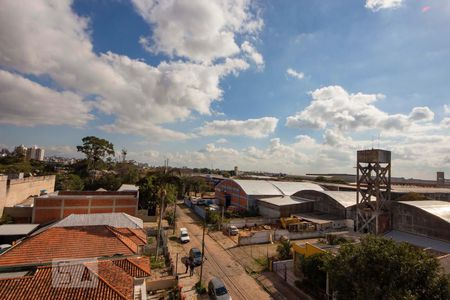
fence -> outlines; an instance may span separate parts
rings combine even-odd
[[[294,274],[294,264],[292,259],[289,260],[277,261],[272,262],[272,271],[274,272],[285,281],[289,284],[295,287],[295,280],[297,280],[297,278]]]

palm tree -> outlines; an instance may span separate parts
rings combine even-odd
[[[284,239],[285,240],[281,240],[280,243],[277,248],[278,257],[280,260],[284,260],[292,258],[291,257],[291,248],[292,244],[291,244],[290,240]]]

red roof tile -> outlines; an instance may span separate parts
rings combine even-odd
[[[139,268],[134,271],[136,276],[130,275],[128,262],[127,258],[117,260],[100,260],[96,266],[91,262],[67,266],[63,266],[62,272],[71,272],[71,274],[82,274],[84,279],[96,277],[95,287],[88,286],[92,281],[79,281],[80,287],[58,287],[54,285],[65,281],[67,277],[61,277],[59,281],[51,277],[55,269],[49,266],[44,266],[38,267],[34,275],[15,278],[0,279],[0,299],[36,300],[41,299],[69,299],[73,300],[82,299],[133,299],[134,282],[133,278],[142,278],[151,275],[144,270]],[[142,264],[149,264],[148,258],[142,257],[132,258]]]
[[[112,256],[116,254],[130,255],[137,254],[139,245],[147,244],[134,234],[134,232],[127,229],[120,230],[104,225],[99,226],[59,227],[52,227],[36,235],[30,237],[17,244],[9,250],[0,255],[0,267],[3,266],[50,263],[53,259],[70,259]]]

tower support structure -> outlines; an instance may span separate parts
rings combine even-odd
[[[372,149],[357,151],[357,209],[355,222],[356,230],[360,232],[378,234],[384,232],[389,226],[389,218],[386,213],[388,204],[391,199],[391,152],[379,149]]]

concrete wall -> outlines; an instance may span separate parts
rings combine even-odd
[[[41,190],[47,190],[48,193],[54,192],[55,182],[56,175],[52,175],[48,176],[29,177],[21,179],[12,179],[7,182],[7,176],[0,176],[0,215],[2,215],[4,207],[12,207],[22,202],[31,196],[39,195]]]
[[[224,224],[225,227],[228,227],[232,225],[236,226],[237,228],[250,227],[256,225],[276,224],[278,220],[278,219],[267,218],[255,217],[251,217],[247,218],[239,218],[229,219],[227,223],[228,224]]]
[[[238,241],[238,245],[247,245],[256,244],[267,243],[280,240],[281,237],[284,236],[288,237],[290,240],[294,240],[310,238],[323,237],[325,236],[326,231],[301,232],[290,232],[287,230],[266,230],[264,231],[252,232],[251,235],[245,236],[239,236]]]

